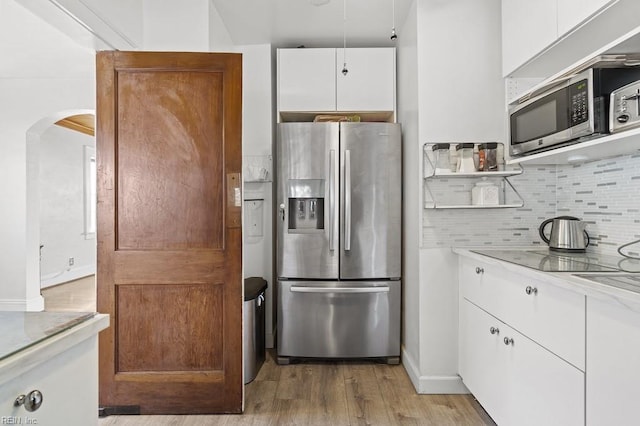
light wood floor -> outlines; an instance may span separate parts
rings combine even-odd
[[[41,291],[45,304],[45,311],[65,311],[92,312],[96,312],[96,285],[95,276],[91,275],[74,281],[46,288]]]
[[[139,416],[112,416],[99,419],[99,426],[190,426],[213,425],[430,425],[436,426],[459,425],[494,425],[493,421],[471,395],[417,395],[403,367],[363,362],[308,362],[284,366],[275,364],[273,351],[269,351],[265,362],[254,381],[245,386],[245,411],[243,415]],[[43,290],[46,310],[95,310],[95,279],[89,278]]]

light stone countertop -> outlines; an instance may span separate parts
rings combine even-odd
[[[4,359],[12,355],[49,337],[59,333],[95,316],[95,313],[59,312],[30,312],[8,311],[0,311],[0,345],[0,360]]]
[[[487,250],[486,246],[478,249],[472,248],[453,248],[452,251],[458,255],[495,265],[526,278],[534,279],[589,296],[603,300],[613,301],[628,306],[627,303],[639,304],[635,309],[640,309],[640,293],[596,282],[583,277],[586,276],[604,276],[627,275],[627,272],[546,272],[473,252],[472,250]],[[518,253],[525,253],[531,250],[540,250],[540,247],[530,248],[499,248],[494,249],[511,250]],[[635,277],[640,274],[635,272]]]
[[[0,386],[24,373],[39,364],[57,355],[66,351],[75,345],[85,340],[96,336],[102,330],[109,326],[109,315],[105,314],[80,312],[34,312],[0,311],[0,377]]]

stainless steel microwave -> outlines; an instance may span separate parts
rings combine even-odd
[[[609,133],[609,99],[611,92],[627,84],[640,79],[640,67],[625,67],[623,68],[589,68],[576,74],[553,81],[521,98],[509,106],[509,127],[510,139],[509,148],[511,156],[520,156],[534,153],[581,141]]]

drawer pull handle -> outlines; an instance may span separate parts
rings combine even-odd
[[[535,294],[533,295],[537,294],[538,290],[536,287],[527,286],[525,290],[526,294],[528,295]]]
[[[508,346],[509,345],[513,345],[514,343],[514,342],[513,338],[511,338],[505,337],[503,340],[504,344]]]
[[[497,334],[499,334],[499,329],[496,327],[490,327],[490,332],[492,335]]]
[[[19,395],[16,399],[14,403],[15,407],[19,406],[24,405],[25,409],[30,412],[36,411],[41,405],[43,401],[43,396],[41,392],[37,390],[33,390],[26,395]]]
[[[475,268],[476,274],[482,274],[484,273],[484,269],[480,267],[477,267]]]

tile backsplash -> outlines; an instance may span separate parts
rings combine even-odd
[[[640,155],[630,155],[575,165],[543,166],[524,166],[524,174],[508,178],[523,198],[525,205],[521,208],[491,209],[424,209],[422,246],[426,248],[478,246],[518,246],[545,245],[538,235],[538,227],[543,220],[560,215],[575,216],[587,222],[587,230],[591,239],[590,250],[606,254],[616,255],[617,246],[640,238]],[[628,247],[624,252],[638,256],[640,252],[640,244]],[[460,182],[452,182],[452,190],[456,190]]]
[[[558,200],[557,215],[572,215],[580,218],[587,223],[587,231],[590,237],[592,249],[605,254],[616,254],[617,246],[640,239],[640,155],[635,154],[572,166],[570,165],[558,166],[556,195]],[[640,244],[628,247],[624,252],[636,255],[640,254]]]

